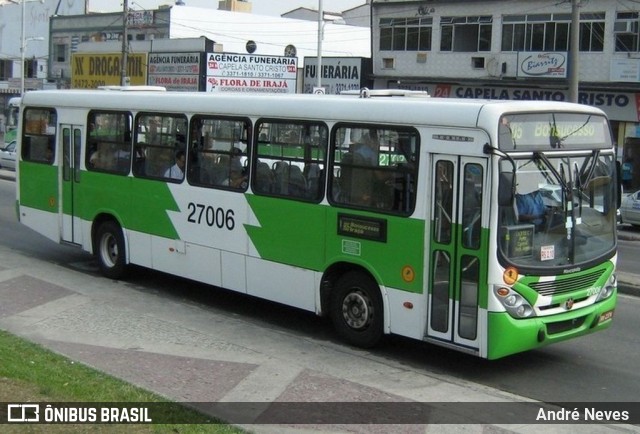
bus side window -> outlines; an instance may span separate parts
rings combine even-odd
[[[176,172],[174,176],[166,176],[177,162],[179,155],[183,156],[187,154],[186,143],[187,117],[183,114],[178,114],[147,112],[140,112],[136,117],[133,129],[134,133],[133,140],[134,145],[133,174],[137,177],[152,178],[167,181],[181,182],[185,178]]]
[[[132,154],[131,149],[131,116],[128,112],[116,111],[100,111],[94,110],[89,113],[87,122],[88,128],[87,150],[85,164],[88,170],[94,170],[123,175],[127,175],[130,171]]]
[[[320,201],[324,193],[324,167],[326,163],[326,156],[328,129],[324,124],[317,122],[305,122],[285,120],[264,120],[257,123],[256,132],[258,139],[255,152],[256,156],[254,174],[252,182],[252,189],[255,193],[313,202]]]
[[[418,134],[414,130],[396,127],[378,127],[340,124],[333,134],[333,167],[330,200],[338,204],[359,208],[406,215],[411,214],[415,203],[417,172],[417,159],[419,152]]]
[[[187,175],[188,182],[194,185],[241,191],[245,191],[247,187],[248,173],[247,142],[250,125],[249,121],[243,118],[239,119],[219,118],[211,116],[195,115],[191,121],[191,144]]]

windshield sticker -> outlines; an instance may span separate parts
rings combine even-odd
[[[550,245],[546,246],[541,246],[540,253],[541,261],[552,260],[555,258],[555,246],[553,245]]]

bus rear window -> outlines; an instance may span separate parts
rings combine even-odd
[[[21,154],[23,160],[26,161],[50,164],[52,163],[52,157],[55,153],[55,140],[57,120],[56,112],[52,109],[34,108],[26,108],[24,112],[24,123]]]

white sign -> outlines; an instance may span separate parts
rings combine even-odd
[[[363,86],[363,59],[358,57],[322,57],[321,68],[321,84],[327,94],[339,94],[343,91],[350,90],[360,90]],[[317,57],[304,57],[303,93],[316,93],[317,77]]]
[[[447,83],[433,84],[404,81],[399,85],[396,80],[389,83],[389,88],[426,91],[433,97],[450,98],[468,98],[505,100],[548,101],[569,101],[568,92],[564,89],[554,89],[550,88],[540,89],[513,87],[465,86]],[[640,93],[622,92],[612,90],[590,91],[578,92],[578,103],[595,106],[603,110],[612,120],[621,121],[638,122],[640,118]]]
[[[208,53],[206,65],[206,92],[257,92],[280,93],[296,93],[297,58],[293,57],[222,53]]]
[[[187,53],[149,53],[148,64],[148,84],[162,86],[171,91],[199,91],[199,78],[201,53],[195,52],[189,52]]]
[[[518,52],[518,64],[517,77],[530,77],[567,78],[567,52]]]
[[[621,82],[638,82],[640,79],[640,60],[636,59],[612,59],[610,66],[610,81]]]

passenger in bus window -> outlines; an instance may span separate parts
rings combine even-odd
[[[134,157],[133,168],[134,174],[139,175],[145,175],[146,155],[146,142],[139,142],[135,147],[135,152]]]
[[[105,143],[100,143],[96,146],[96,150],[91,154],[89,161],[90,167],[103,170],[109,169],[112,158],[108,154],[108,150],[109,144]]]
[[[177,180],[182,180],[184,176],[184,169],[186,160],[185,156],[185,152],[182,150],[178,150],[175,155],[175,164],[165,171],[164,178],[176,179]]]
[[[159,144],[160,142],[160,137],[158,129],[158,120],[155,118],[150,118],[148,122],[149,122],[148,131],[148,136],[147,140],[152,144]]]
[[[353,145],[353,150],[355,154],[359,156],[364,163],[371,166],[378,165],[378,161],[379,145],[376,134],[375,130],[371,130],[371,132],[363,136],[361,140]]]
[[[49,163],[49,164],[53,163],[54,157],[53,147],[50,145],[48,146],[47,147],[45,153],[45,162]]]
[[[235,156],[231,158],[229,172],[229,177],[224,181],[222,183],[223,186],[227,186],[235,188],[240,188],[244,189],[246,186],[247,178],[244,173],[242,165],[239,157]]]

